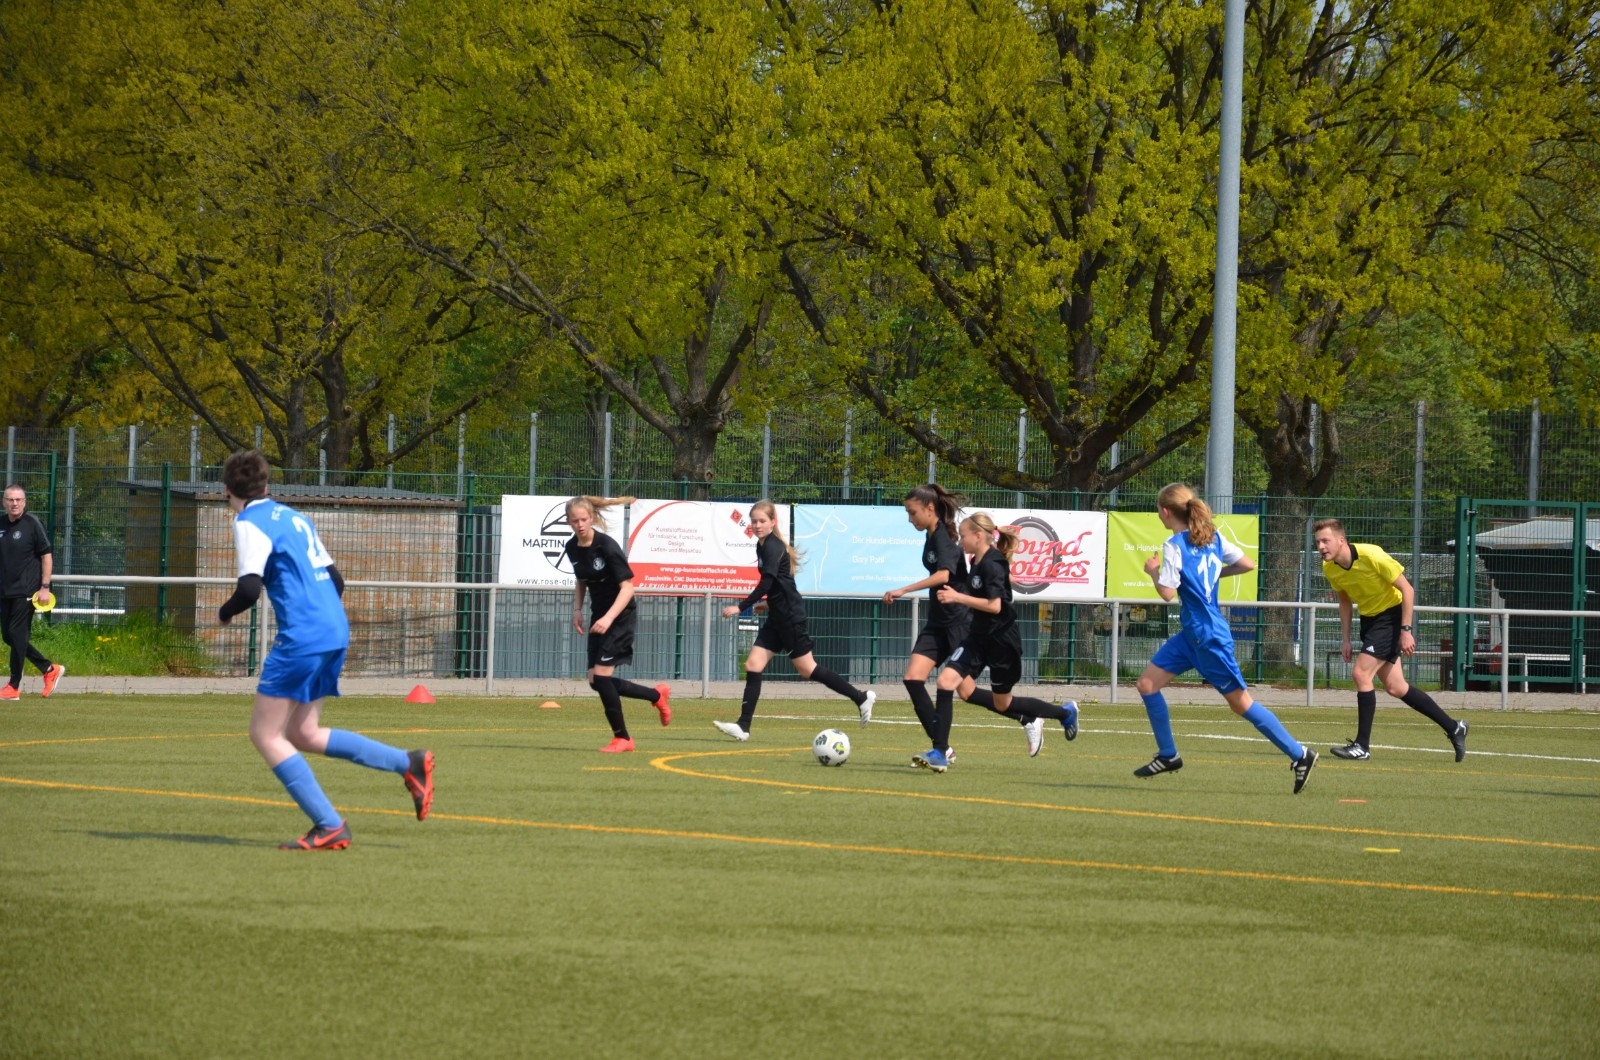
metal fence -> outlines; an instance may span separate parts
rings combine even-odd
[[[1265,481],[1257,449],[1244,443],[1238,453],[1235,510],[1261,516],[1260,584],[1262,601],[1332,603],[1309,537],[1314,518],[1339,517],[1353,541],[1377,543],[1403,561],[1425,607],[1499,607],[1492,551],[1460,565],[1457,497],[1507,487],[1483,529],[1600,498],[1600,433],[1529,411],[1488,417],[1478,450],[1428,428],[1426,410],[1396,405],[1363,421],[1343,415],[1344,461],[1333,494],[1313,501],[1250,492]],[[356,581],[491,582],[496,571],[494,520],[500,495],[596,493],[688,497],[692,484],[671,478],[666,440],[631,416],[531,413],[526,432],[473,431],[468,424],[390,467],[355,474],[319,467],[275,472],[274,495],[310,510],[346,576]],[[95,432],[6,430],[7,480],[21,482],[54,537],[59,574],[232,579],[233,554],[218,482],[224,452],[197,424]],[[1109,495],[1012,491],[991,486],[943,466],[869,411],[839,400],[730,427],[716,453],[716,477],[703,487],[711,499],[748,501],[765,494],[790,502],[896,504],[910,485],[932,478],[967,493],[973,506],[1148,511],[1164,481],[1198,478],[1204,449],[1191,444]],[[471,592],[439,589],[414,599],[393,589],[373,602],[373,672],[466,674],[487,631]],[[136,609],[201,638],[221,671],[249,669],[250,653],[207,627],[222,590],[65,582],[56,621],[97,618],[100,612]],[[1112,619],[1104,604],[1023,606],[1030,661],[1041,680],[1074,680],[1109,672],[1105,643]],[[1408,666],[1418,684],[1469,687],[1493,676],[1473,661],[1506,640],[1487,624],[1468,626],[1441,613],[1420,620],[1421,653]],[[1252,680],[1295,680],[1305,672],[1303,612],[1262,607],[1235,619],[1241,662]],[[813,628],[834,639],[830,659],[850,658],[864,638],[863,660],[893,659],[872,647],[901,635],[905,612],[858,600],[816,601]],[[1037,427],[1018,415],[989,412],[960,415],[962,442],[1039,471],[1046,454]],[[1172,609],[1147,605],[1122,617],[1119,635],[1153,642],[1175,627]],[[1515,629],[1511,663],[1545,688],[1562,684],[1557,668]],[[692,603],[650,601],[650,625],[670,621],[674,658],[693,637]],[[1591,624],[1566,653],[1584,677]],[[1324,681],[1347,677],[1342,660],[1323,658]],[[1567,601],[1576,610],[1594,601],[1580,594]],[[1433,659],[1459,662],[1440,673]]]
[[[526,678],[571,679],[586,669],[585,639],[571,627],[570,590],[476,582],[348,582],[345,599],[352,626],[352,644],[344,672],[351,676],[460,677],[483,680],[485,694],[495,694],[495,680]],[[709,592],[680,596],[641,592],[633,671],[650,678],[698,685],[703,698],[713,682],[742,679],[742,665],[759,627],[745,615],[731,621],[720,617],[725,600]],[[913,597],[894,607],[862,597],[818,596],[809,605],[817,659],[855,683],[873,684],[898,678],[920,626],[921,601]],[[1077,605],[1105,618],[1095,623],[1085,652],[1106,664],[1054,678],[1075,685],[1106,685],[1108,702],[1116,703],[1166,634],[1166,619],[1132,618],[1151,609],[1148,601],[1100,598]],[[1252,617],[1276,610],[1292,617],[1303,638],[1296,670],[1274,674],[1278,687],[1302,687],[1308,706],[1317,688],[1328,686],[1327,661],[1340,654],[1334,603],[1302,602],[1235,606]],[[271,609],[259,606],[229,626],[197,628],[220,675],[255,676],[275,631]],[[1600,611],[1518,611],[1507,608],[1418,608],[1427,625],[1444,628],[1455,622],[1508,625],[1537,620],[1600,622]],[[60,579],[73,590],[120,587],[130,594],[161,589],[223,598],[231,589],[232,578],[110,578],[79,575]],[[1041,670],[1040,648],[1048,633],[1047,605],[1019,608],[1025,655],[1023,683],[1048,683],[1052,678]],[[1512,672],[1515,654],[1505,641],[1495,649],[1494,679],[1483,690],[1498,689],[1504,707],[1514,687],[1528,688],[1529,678]],[[1440,659],[1433,676],[1447,674],[1452,661],[1436,649],[1419,648],[1419,654]],[[775,667],[767,680],[800,680],[789,668]],[[425,600],[454,599],[459,610],[440,612]],[[1590,681],[1580,678],[1572,690],[1586,693]],[[1241,649],[1240,660],[1248,674],[1250,654]]]

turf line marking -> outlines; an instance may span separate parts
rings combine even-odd
[[[1600,758],[1472,750],[1468,755],[1475,757],[1526,759],[1584,764],[1600,765]],[[1175,730],[1176,735],[1184,739],[1209,740],[1230,742],[1261,743],[1264,739],[1258,735],[1193,732]],[[1080,733],[1086,735],[1108,735],[1150,738],[1149,730],[1123,730],[1080,726]],[[1372,748],[1376,749],[1434,754],[1454,754],[1453,748],[1425,747],[1372,744]],[[816,721],[829,721],[831,716],[817,715],[762,714],[767,720]],[[985,723],[956,723],[952,729],[994,729],[1021,728],[1013,725]],[[874,719],[871,725],[900,726],[920,726],[920,722],[892,719]]]
[[[1206,816],[1007,800],[977,796],[962,796],[865,788],[850,788],[759,779],[696,771],[672,764],[681,759],[760,754],[793,754],[804,748],[777,748],[685,753],[663,756],[651,760],[650,765],[666,772],[695,778],[842,794],[875,795],[899,798],[1028,809],[1040,809],[1092,815],[1354,835],[1436,840],[1530,847],[1600,853],[1600,846],[1505,837],[1426,833],[1289,822],[1220,818]]]
[[[639,827],[540,821],[479,815],[432,813],[432,820],[591,834],[682,839],[795,849],[931,858],[984,863],[1069,868],[1329,886],[1477,897],[1501,897],[1532,900],[1600,903],[1600,894],[1560,893],[1308,876],[1183,866],[1169,866],[909,848]],[[295,807],[293,801],[208,793],[31,780],[0,776],[0,783],[63,790],[185,798],[280,808]],[[344,813],[412,818],[413,810],[349,807]]]

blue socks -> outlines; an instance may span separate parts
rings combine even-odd
[[[1299,761],[1304,755],[1305,748],[1289,734],[1275,715],[1259,703],[1253,703],[1251,707],[1241,715],[1243,719],[1249,722],[1281,751],[1295,761]]]
[[[1150,726],[1157,742],[1158,752],[1161,756],[1169,758],[1178,756],[1171,725],[1168,705],[1162,693],[1158,691],[1151,694],[1141,696],[1146,710]]]
[[[298,752],[272,768],[273,772],[296,803],[315,825],[327,829],[338,828],[342,820],[322,790],[311,769],[302,756]]]
[[[409,767],[409,756],[407,752],[384,744],[350,731],[331,729],[325,753],[329,757],[349,760],[365,767],[403,774]]]

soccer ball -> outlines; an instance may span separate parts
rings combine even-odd
[[[848,736],[844,732],[834,729],[827,729],[818,734],[813,742],[813,753],[820,764],[824,766],[841,766],[850,758],[851,746]]]

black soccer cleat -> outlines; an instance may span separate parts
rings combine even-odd
[[[1370,759],[1371,755],[1368,749],[1357,742],[1353,740],[1344,746],[1330,748],[1330,752],[1337,758],[1349,760],[1365,760]]]
[[[1448,736],[1454,749],[1456,762],[1461,762],[1466,755],[1466,744],[1469,726],[1465,719],[1457,722],[1455,730]]]
[[[1318,758],[1318,753],[1307,746],[1302,757],[1293,764],[1294,782],[1293,793],[1297,794],[1302,791]]]
[[[1182,768],[1183,764],[1181,756],[1176,755],[1169,757],[1157,754],[1149,763],[1134,770],[1133,775],[1140,778],[1148,778],[1164,772],[1174,772]]]
[[[279,849],[290,851],[325,851],[342,850],[348,848],[351,842],[351,833],[346,822],[341,821],[338,827],[331,829],[315,826],[303,836],[297,839],[280,844]]]

